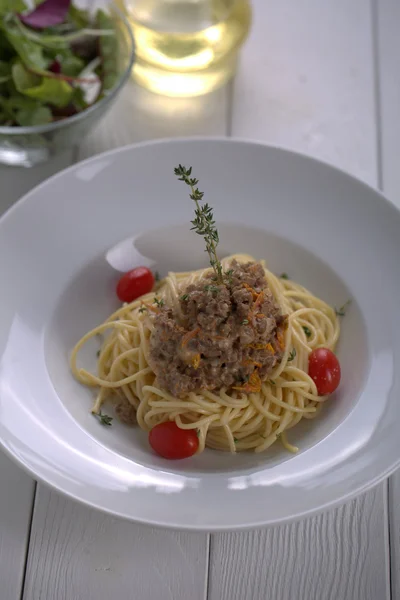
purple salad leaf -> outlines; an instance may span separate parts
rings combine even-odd
[[[42,29],[61,24],[66,20],[69,8],[70,8],[71,0],[46,0],[38,5],[32,12],[25,14],[18,14],[19,18],[25,25],[34,29]]]
[[[49,65],[48,70],[51,72],[57,74],[61,74],[61,63],[56,59]]]
[[[78,113],[78,111],[76,107],[71,103],[66,106],[67,107],[61,108],[54,107],[52,110],[52,113],[55,120],[62,120],[69,117],[73,116]]]

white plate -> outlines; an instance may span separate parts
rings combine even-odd
[[[117,515],[146,523],[187,529],[222,530],[285,522],[337,504],[372,486],[400,465],[399,428],[400,323],[398,306],[400,295],[400,214],[381,194],[332,167],[288,151],[247,142],[199,139],[144,144],[113,151],[72,167],[35,189],[2,218],[0,225],[0,279],[2,283],[0,322],[0,440],[4,449],[35,476],[77,500]],[[301,448],[296,456],[277,446],[266,455],[244,454],[236,456],[210,451],[187,461],[169,462],[153,455],[142,432],[116,423],[104,428],[89,413],[92,394],[73,379],[68,368],[68,353],[82,334],[105,318],[116,305],[114,286],[118,273],[110,264],[124,269],[124,239],[134,236],[138,263],[148,260],[163,273],[206,265],[201,239],[188,229],[193,207],[184,186],[177,182],[172,169],[179,163],[192,165],[219,224],[222,255],[242,251],[266,259],[272,271],[285,272],[335,306],[352,297],[353,303],[344,321],[339,351],[343,374],[340,391],[325,407],[318,419],[291,430],[289,439]],[[95,347],[82,355],[87,366],[95,367]]]

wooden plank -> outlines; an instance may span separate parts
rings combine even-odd
[[[0,451],[0,475],[1,479],[0,492],[0,581],[1,591],[0,596],[5,599],[14,600],[19,600],[21,595],[28,542],[35,485],[33,480],[13,463]]]
[[[69,600],[108,600],[112,598],[120,599],[145,600],[163,599],[168,600],[205,600],[206,568],[208,557],[208,536],[204,534],[190,534],[160,530],[133,524],[109,517],[73,502],[41,485],[38,490],[33,522],[24,596],[24,600],[42,600],[46,599]]]
[[[361,0],[328,3],[311,0],[294,3],[289,0],[278,0],[267,3],[254,2],[254,31],[243,53],[240,71],[235,83],[231,131],[232,135],[258,139],[313,155],[346,170],[372,184],[377,182],[374,80],[372,53],[372,25],[369,5]],[[276,600],[311,599],[372,600],[390,598],[386,483],[375,490],[332,512],[289,526],[244,534],[219,534],[212,537],[210,571],[209,600],[258,600],[269,598]]]
[[[389,522],[390,528],[389,532],[391,561],[391,579],[392,599],[397,600],[400,596],[400,473],[399,471],[389,479]]]
[[[380,181],[383,192],[400,208],[400,173],[399,164],[400,142],[400,77],[397,58],[400,52],[400,39],[398,34],[400,25],[400,4],[394,0],[374,0],[375,59],[378,72],[378,76],[376,80],[377,94],[377,110],[378,122],[377,137],[380,153]],[[389,508],[392,599],[400,598],[400,470],[389,480]]]
[[[207,585],[209,536],[201,534],[173,533],[126,523],[93,511],[49,491],[39,483],[34,513],[24,600],[38,600],[44,598],[61,598],[65,600],[108,600],[113,597],[152,600],[159,598],[175,600],[205,599]],[[79,159],[116,147],[146,139],[190,135],[227,135],[227,122],[228,88],[206,97],[191,99],[167,99],[152,94],[129,82],[114,108],[95,131],[85,140],[80,149]]]
[[[274,600],[383,600],[391,598],[386,573],[382,566],[386,550],[385,528],[387,515],[382,512],[385,488],[381,487],[338,509],[292,525],[238,535],[232,533],[214,536],[211,545],[209,600],[265,600],[270,598]]]
[[[243,53],[239,73],[236,79],[232,111],[232,135],[264,141],[307,153],[334,164],[373,184],[376,180],[375,136],[371,28],[369,5],[365,0],[338,0],[334,2],[278,0],[253,2],[254,9],[253,30]]]

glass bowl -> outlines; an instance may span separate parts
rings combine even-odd
[[[129,24],[121,12],[115,7],[113,2],[93,2],[93,0],[81,0],[76,3],[80,8],[91,10],[95,7],[106,9],[114,22],[119,44],[118,79],[113,88],[97,102],[78,114],[44,125],[24,127],[20,126],[10,127],[0,126],[0,164],[29,167],[39,164],[79,143],[110,108],[129,77],[135,59],[135,49],[133,36]]]

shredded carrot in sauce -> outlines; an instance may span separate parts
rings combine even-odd
[[[253,344],[248,344],[247,347],[250,348],[257,350],[260,350],[267,349],[268,344],[260,343],[255,343]]]
[[[197,336],[197,335],[201,330],[198,326],[197,328],[187,333],[183,336],[182,341],[181,343],[182,347],[186,346],[188,342],[192,339]]]
[[[253,312],[255,312],[255,309],[259,307],[262,303],[264,299],[264,291],[261,291],[258,295],[253,308]]]
[[[261,380],[258,372],[256,370],[249,376],[249,381],[244,384],[243,386],[237,386],[232,388],[234,389],[245,392],[246,393],[256,393],[260,392],[261,388]]]
[[[275,350],[272,345],[273,344],[267,343],[265,349],[267,349],[271,354],[275,354]]]
[[[250,323],[254,330],[253,318],[262,318],[266,316],[262,313],[258,312],[260,306],[264,300],[264,291],[259,292],[261,293],[257,293],[251,288],[250,288],[254,293],[256,295],[255,300],[253,306],[248,315],[248,319]],[[254,294],[253,296],[253,301],[254,299]],[[247,284],[243,285],[247,286]]]
[[[254,301],[257,299],[258,295],[258,294],[254,288],[252,288],[249,284],[245,283],[243,283],[243,287],[246,289],[251,292]]]
[[[277,335],[277,340],[279,345],[281,349],[284,349],[285,345],[284,338],[283,334],[281,330],[278,330]]]

